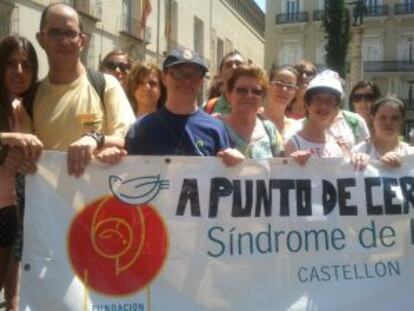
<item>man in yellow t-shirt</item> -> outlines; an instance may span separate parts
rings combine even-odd
[[[125,135],[130,125],[135,119],[132,109],[121,86],[117,80],[111,76],[104,74],[105,86],[102,103],[99,95],[87,77],[87,71],[80,59],[81,50],[87,45],[87,36],[82,31],[82,27],[78,13],[71,6],[59,3],[47,6],[41,15],[40,30],[37,34],[37,40],[46,53],[49,64],[49,74],[39,85],[33,103],[33,114],[32,127],[33,131],[43,143],[46,150],[56,150],[67,151],[68,156],[68,173],[77,176],[81,175],[92,156],[97,150],[107,146],[123,147]]]

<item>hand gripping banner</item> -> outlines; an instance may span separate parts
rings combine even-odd
[[[374,163],[362,172],[356,172],[352,166],[338,159],[311,160],[304,168],[285,158],[259,162],[249,161],[229,169],[216,158],[180,157],[127,157],[120,164],[110,167],[93,162],[79,179],[66,174],[66,153],[44,152],[36,175],[27,177],[24,251],[22,265],[21,311],[200,311],[215,310],[260,311],[341,311],[350,310],[379,311],[400,310],[411,311],[413,307],[414,280],[414,157],[407,157],[399,169],[386,169]]]

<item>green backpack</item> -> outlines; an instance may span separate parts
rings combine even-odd
[[[345,120],[351,129],[356,141],[359,141],[359,139],[361,135],[361,133],[359,125],[359,121],[357,117],[356,117],[354,113],[344,110],[342,112]]]

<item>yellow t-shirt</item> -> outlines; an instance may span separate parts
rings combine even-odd
[[[86,73],[85,73],[70,84],[60,85],[52,84],[47,77],[39,85],[34,103],[33,114],[33,133],[38,136],[43,143],[46,150],[56,150],[65,151],[70,144],[81,138],[83,134],[89,131],[96,130],[100,131],[106,135],[112,135],[120,137],[124,137],[130,125],[135,119],[132,109],[122,88],[118,81],[113,77],[109,75],[104,75],[106,83],[105,88],[104,102],[105,106],[104,110],[98,94],[88,80]]]

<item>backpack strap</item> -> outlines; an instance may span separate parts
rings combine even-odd
[[[352,131],[353,135],[355,138],[355,139],[359,138],[360,134],[359,125],[358,119],[350,112],[343,110],[345,111],[342,111],[344,118],[347,124],[348,124]]]
[[[300,148],[300,143],[298,138],[297,135],[298,134],[294,134],[293,136],[292,134],[292,141],[296,148],[296,150],[300,150],[301,146]]]
[[[164,116],[162,114],[160,110],[156,110],[154,114],[160,122],[170,135],[175,145],[174,155],[180,155],[179,151],[183,146],[183,137],[184,133],[183,132],[179,138],[179,136],[171,127],[168,123]]]
[[[216,105],[218,101],[219,97],[215,97],[217,98],[213,98],[209,100],[204,108],[204,111],[209,114],[212,114]]]
[[[104,98],[105,96],[105,91],[106,83],[104,75],[102,72],[94,70],[95,69],[88,68],[87,71],[87,76],[88,80],[93,87],[97,93],[100,99],[104,116],[106,115],[106,110]]]
[[[271,150],[273,158],[274,157],[278,157],[278,155],[274,147],[274,141],[273,136],[271,132],[271,130],[268,125],[264,120],[259,117],[260,122],[261,120],[262,125],[265,130],[266,134],[267,134],[270,145]]]
[[[87,77],[89,82],[93,87],[97,93],[100,99],[104,116],[106,115],[106,111],[104,99],[106,83],[105,79],[104,74],[100,72],[93,69],[87,68]],[[25,96],[23,100],[23,104],[31,120],[33,120],[34,106],[34,102],[36,95],[40,82],[37,82],[31,92]]]

